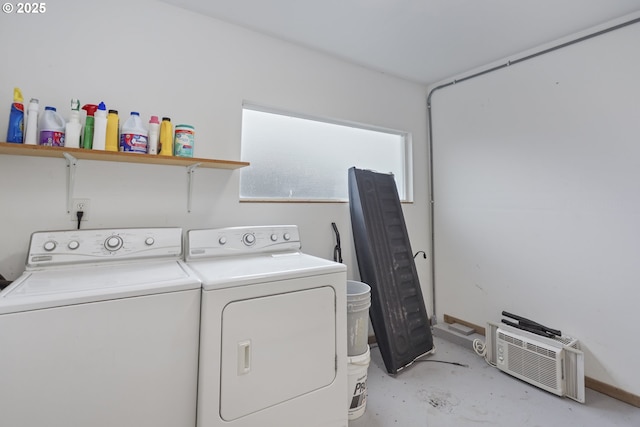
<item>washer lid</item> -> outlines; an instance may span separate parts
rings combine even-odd
[[[0,314],[92,302],[171,292],[199,288],[200,282],[190,269],[180,261],[157,261],[159,262],[131,263],[113,265],[81,266],[26,272],[0,294]]]
[[[215,257],[203,260],[189,262],[188,265],[200,279],[204,290],[211,290],[300,277],[305,277],[346,271],[346,265],[298,252],[288,252],[290,253],[267,254],[232,257]]]

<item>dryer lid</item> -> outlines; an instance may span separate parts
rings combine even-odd
[[[203,290],[211,290],[294,278],[320,275],[346,271],[346,265],[298,252],[289,252],[274,254],[263,254],[251,256],[226,257],[210,258],[205,260],[189,262],[188,265],[202,281]]]
[[[160,261],[156,262],[134,263],[111,265],[78,266],[58,269],[50,269],[25,273],[0,294],[0,314],[64,306],[69,305],[148,295],[200,288],[200,282],[190,269],[180,261]]]

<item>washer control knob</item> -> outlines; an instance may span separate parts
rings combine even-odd
[[[270,237],[271,241],[275,242],[279,239],[278,238],[277,234],[274,233],[273,235],[272,233]]]
[[[155,239],[152,237],[147,237],[145,240],[145,244],[148,246],[151,246],[155,243]]]
[[[123,244],[122,238],[118,236],[112,236],[108,238],[107,239],[104,244],[105,248],[111,251],[115,251],[121,248]]]
[[[256,241],[255,235],[251,233],[247,233],[245,234],[244,234],[242,239],[243,243],[247,246],[252,246]]]
[[[56,247],[56,242],[50,240],[50,241],[45,242],[43,248],[44,246],[44,250],[49,252],[54,250]]]
[[[225,245],[227,242],[227,238],[225,236],[221,236],[218,241],[220,245]]]
[[[291,237],[289,233],[287,232],[285,232],[283,236],[283,237],[285,241],[289,241]]]
[[[68,248],[71,250],[73,250],[77,249],[80,245],[78,241],[74,240],[73,240],[68,243]]]

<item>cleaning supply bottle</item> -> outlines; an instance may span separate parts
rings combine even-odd
[[[151,116],[149,123],[149,129],[148,150],[148,154],[152,154],[154,155],[158,154],[158,147],[159,133],[160,123],[157,116]]]
[[[169,117],[163,117],[162,122],[160,126],[160,137],[159,139],[160,143],[160,147],[159,154],[165,156],[173,156],[173,130],[171,122]]]
[[[87,149],[92,149],[95,120],[94,116],[96,109],[97,111],[98,106],[94,104],[86,104],[81,108],[87,112],[87,116],[85,120],[85,124],[84,129],[82,143],[82,148]]]
[[[67,122],[65,129],[65,147],[72,148],[80,148],[80,137],[82,129],[82,126],[80,122],[80,101],[77,99],[71,99],[71,109],[69,122]]]
[[[39,100],[32,97],[29,104],[26,117],[26,122],[24,138],[24,143],[30,145],[38,145],[38,134],[37,130],[38,126]]]
[[[179,157],[193,157],[194,145],[194,137],[195,131],[193,126],[184,124],[180,124],[175,126],[174,151],[174,156]]]
[[[104,102],[99,102],[98,108],[95,112],[94,117],[94,133],[93,138],[92,149],[97,150],[105,150],[106,137],[107,117],[107,111]]]
[[[120,151],[124,152],[143,153],[147,153],[148,137],[147,131],[140,117],[138,112],[131,112],[130,117],[125,122],[122,127],[122,131],[120,139]]]
[[[110,151],[119,151],[119,119],[117,110],[108,110],[107,122],[106,133],[105,150]]]
[[[55,107],[46,106],[40,121],[40,134],[39,145],[57,147],[65,147],[65,121],[57,112]]]
[[[23,143],[24,119],[24,112],[23,97],[20,89],[16,87],[13,94],[13,102],[11,107],[6,141],[12,143]]]

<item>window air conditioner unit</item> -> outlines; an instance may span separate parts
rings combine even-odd
[[[488,322],[486,332],[486,359],[490,364],[507,373],[522,380],[559,396],[565,396],[581,403],[585,403],[584,354],[580,351],[578,340],[566,336],[550,338],[532,333],[504,324]]]

